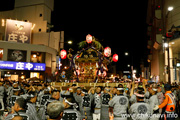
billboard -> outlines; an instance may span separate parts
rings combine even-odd
[[[25,62],[26,60],[26,56],[27,52],[22,50],[18,50],[8,49],[8,56],[7,60],[10,61],[16,61]]]
[[[46,64],[44,63],[36,63],[22,62],[8,61],[0,61],[0,69],[16,70],[22,70],[37,71],[45,71],[46,67]]]
[[[5,37],[6,35],[5,40],[8,41],[16,42],[25,43],[30,43],[31,41],[31,31],[32,23],[20,21],[7,19],[6,22],[6,26]]]

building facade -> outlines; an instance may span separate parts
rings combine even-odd
[[[58,61],[57,57],[59,53],[60,47],[63,48],[64,40],[64,31],[54,32],[50,30],[53,26],[51,23],[51,13],[54,8],[54,0],[32,0],[28,1],[20,0],[15,0],[15,7],[13,10],[0,12],[0,61],[9,61],[31,63],[44,63],[46,67],[42,70],[34,69],[36,70],[24,70],[22,74],[23,70],[19,70],[13,69],[9,70],[9,68],[5,69],[0,69],[1,73],[0,77],[4,77],[5,75],[9,76],[13,75],[19,78],[24,73],[26,78],[35,77],[42,78],[46,75],[47,76],[51,76],[56,70],[57,65]],[[27,33],[25,24],[27,24],[31,23],[30,34],[27,38],[25,31]],[[13,25],[8,25],[8,21],[14,21],[10,23],[15,22],[15,28],[12,28]],[[17,24],[21,22],[24,25]],[[8,34],[10,30],[11,34]],[[26,40],[29,39],[29,43],[28,40]]]
[[[150,68],[150,73],[151,77],[154,76],[158,76],[160,81],[169,82],[173,83],[174,82],[179,82],[180,80],[180,75],[178,63],[179,61],[179,49],[178,45],[179,35],[180,15],[180,11],[179,7],[180,5],[180,1],[178,0],[149,0],[148,3],[148,8],[147,19],[148,29],[147,33],[148,37],[148,44],[147,46],[149,50],[148,60]]]

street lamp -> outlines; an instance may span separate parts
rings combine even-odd
[[[72,41],[70,40],[66,43],[71,44],[72,44]]]
[[[128,52],[125,52],[125,56],[128,56],[129,55]]]
[[[127,67],[130,67],[130,64],[128,64]]]
[[[170,45],[168,43],[164,43],[164,47],[166,48]]]
[[[168,11],[172,11],[174,8],[171,6],[169,6],[168,9]]]

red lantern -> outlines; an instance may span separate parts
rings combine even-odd
[[[88,44],[92,42],[92,37],[89,33],[86,37],[86,41]]]
[[[111,48],[110,47],[106,47],[104,50],[104,56],[109,57],[111,56]]]
[[[62,59],[66,59],[67,55],[67,54],[66,50],[61,50],[60,54],[61,58]]]
[[[116,62],[118,61],[118,56],[119,55],[115,54],[113,56],[113,61]]]

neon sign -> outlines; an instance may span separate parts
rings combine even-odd
[[[35,63],[25,62],[21,62],[7,61],[0,61],[0,69],[4,69],[15,70],[22,70],[37,71],[45,71],[46,65],[45,63]]]

